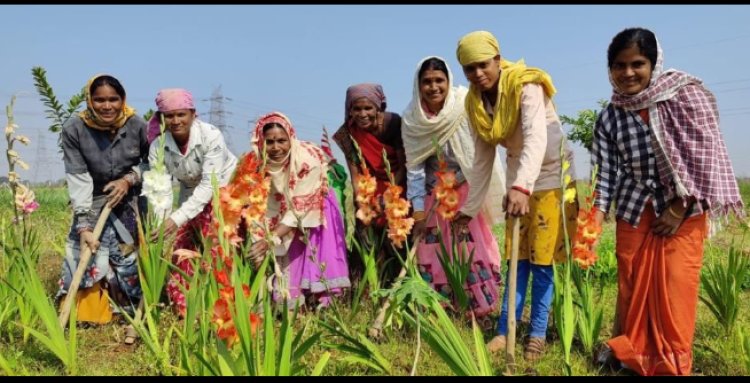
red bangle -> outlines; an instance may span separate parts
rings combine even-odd
[[[525,195],[530,196],[530,191],[519,186],[512,186],[512,189],[515,190],[519,191],[525,194]]]

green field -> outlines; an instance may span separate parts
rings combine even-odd
[[[749,372],[747,362],[750,357],[750,350],[744,351],[738,339],[739,332],[750,333],[750,314],[747,303],[750,299],[750,277],[746,277],[740,299],[740,307],[734,331],[727,335],[705,304],[700,302],[694,346],[694,375],[745,375]],[[141,343],[131,348],[121,345],[121,325],[113,324],[78,329],[76,358],[78,375],[156,375],[160,373],[159,366],[150,349]],[[40,255],[37,270],[48,296],[52,297],[56,290],[65,239],[70,223],[71,213],[67,203],[67,192],[65,188],[36,188],[36,195],[41,207],[30,217],[40,236]],[[0,366],[0,376],[10,373],[22,375],[66,375],[66,368],[45,345],[31,337],[24,341],[20,318],[15,317],[0,321]],[[597,343],[605,342],[610,334],[616,294],[616,264],[614,260],[613,224],[609,222],[605,228],[599,249],[600,262],[595,268],[596,303],[604,309],[603,327]],[[377,344],[383,356],[391,362],[391,375],[408,375],[413,367],[417,342],[416,329],[406,323],[389,327],[384,340]],[[520,340],[516,348],[517,374],[560,375],[565,373],[562,347],[553,324],[550,320],[547,351],[541,360],[532,364],[522,359],[523,347]],[[322,371],[322,375],[373,375],[379,373],[372,368],[346,360],[346,352],[326,348],[323,342],[317,342],[300,362],[309,371],[325,351],[331,351],[331,359]],[[738,245],[744,233],[739,225],[732,221],[718,235],[707,242],[703,266],[725,261],[729,246],[734,240]],[[591,355],[583,352],[578,341],[574,339],[571,361],[573,375],[628,375],[626,371],[615,371],[593,364]],[[453,375],[452,369],[421,339],[421,349],[416,369],[416,375]],[[374,317],[377,306],[365,300],[364,307],[349,323],[350,329],[363,335]],[[0,192],[0,219],[3,227],[8,227],[12,218],[10,194],[5,186]],[[456,315],[453,320],[470,350],[474,349],[470,324]],[[297,320],[294,327],[301,328],[302,323],[308,323],[308,332],[324,329],[317,321],[318,313],[306,313]],[[159,322],[162,333],[177,320],[169,310],[163,310]],[[505,359],[496,355],[491,357],[495,375],[505,371]],[[740,182],[743,198],[750,206],[750,181]],[[517,338],[524,339],[527,323],[521,321]],[[345,318],[349,308],[347,301],[340,304]],[[745,257],[750,253],[750,246],[746,239],[743,249]],[[492,331],[484,330],[484,341],[491,339]],[[31,320],[31,327],[42,329],[40,322]],[[175,351],[170,357],[173,364],[177,363],[178,356]],[[494,232],[502,233],[504,228],[497,225]],[[175,337],[171,344],[178,343]]]

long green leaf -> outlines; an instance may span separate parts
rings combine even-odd
[[[319,360],[316,364],[311,374],[311,376],[319,376],[321,375],[323,370],[326,366],[329,360],[331,355],[329,351],[325,351]]]

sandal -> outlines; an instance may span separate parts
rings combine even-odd
[[[487,344],[487,350],[491,353],[495,353],[500,352],[505,350],[507,342],[506,336],[502,335],[497,335],[490,340]]]
[[[126,326],[125,327],[125,333],[123,343],[128,346],[130,346],[134,345],[139,336],[137,332],[133,326],[132,325],[128,325]]]
[[[544,352],[546,342],[544,337],[530,337],[525,349],[524,355],[524,359],[528,361],[536,361],[541,357]]]

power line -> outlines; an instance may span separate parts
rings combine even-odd
[[[209,119],[209,123],[217,127],[221,131],[223,136],[224,136],[225,142],[230,151],[232,150],[231,140],[229,140],[228,129],[233,128],[233,126],[227,124],[225,118],[227,115],[231,115],[231,112],[226,111],[224,107],[224,102],[233,100],[230,98],[224,97],[221,90],[221,84],[212,92],[211,98],[207,100],[210,101]]]

